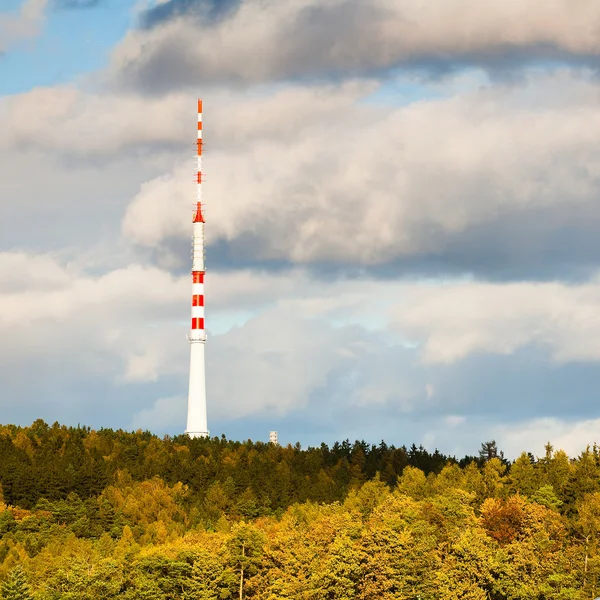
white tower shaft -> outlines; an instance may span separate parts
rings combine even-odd
[[[208,437],[205,371],[205,345],[206,341],[204,303],[204,278],[205,274],[204,251],[204,222],[201,185],[202,181],[202,101],[198,99],[197,169],[197,198],[193,216],[192,269],[192,285],[191,332],[188,338],[190,343],[190,371],[186,435],[193,437]]]

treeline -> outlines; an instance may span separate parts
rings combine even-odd
[[[0,479],[4,497],[0,505],[0,586],[2,598],[15,600],[104,599],[200,599],[233,598],[321,600],[373,599],[580,600],[596,598],[600,591],[600,451],[590,447],[573,459],[548,445],[544,457],[523,454],[511,464],[490,444],[483,444],[480,455],[460,461],[418,448],[397,448],[348,442],[312,449],[219,439],[190,441],[186,436],[160,439],[150,434],[53,426],[38,421],[28,428],[0,427]]]
[[[343,500],[350,488],[373,478],[378,473],[384,482],[393,486],[406,466],[417,467],[426,473],[439,472],[448,461],[458,462],[438,452],[429,453],[421,447],[397,448],[382,443],[377,446],[349,441],[302,450],[300,445],[284,447],[267,443],[228,441],[225,437],[209,439],[191,439],[184,435],[160,438],[148,432],[129,432],[104,429],[97,431],[84,427],[50,426],[40,419],[28,427],[0,426],[0,477],[5,503],[30,509],[42,498],[52,501],[66,498],[72,491],[82,498],[96,497],[113,481],[118,472],[126,472],[137,482],[158,476],[167,484],[184,483],[195,501],[201,503],[207,494],[225,494],[230,503],[238,503],[241,517],[271,514],[296,502],[312,501],[329,503]],[[466,457],[460,464],[467,464],[472,458]]]

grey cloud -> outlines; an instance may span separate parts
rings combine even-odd
[[[194,17],[201,20],[205,23],[215,23],[230,15],[240,4],[242,0],[169,0],[151,7],[141,12],[139,16],[139,24],[142,29],[150,29],[158,26],[163,23],[170,21],[183,16],[187,18]]]
[[[110,256],[110,267],[122,264],[131,257],[131,249],[120,240],[118,224],[129,201],[139,188],[139,181],[145,177],[155,177],[172,163],[153,164],[150,160],[141,161],[125,157],[101,168],[90,164],[76,166],[64,164],[50,153],[32,152],[6,152],[0,160],[0,177],[3,182],[3,192],[0,198],[0,251],[17,248],[27,252],[53,252],[58,255],[90,261],[90,267],[95,268],[98,261],[105,263]]]
[[[499,355],[482,354],[469,357],[456,368],[441,368],[437,373],[436,383],[443,392],[446,405],[445,414],[453,412],[491,421],[498,419],[508,427],[520,421],[542,418],[554,418],[563,421],[577,421],[596,417],[593,390],[600,380],[599,364],[586,361],[557,365],[546,352],[532,346],[528,346],[511,354]],[[477,406],[477,398],[481,398],[481,404]]]
[[[515,0],[494,0],[474,6],[465,0],[440,0],[421,5],[410,0],[376,0],[367,4],[359,0],[291,0],[287,2],[246,0],[216,21],[204,19],[205,8],[220,7],[221,3],[185,2],[179,0],[153,9],[146,15],[153,27],[130,32],[114,53],[111,72],[116,84],[150,93],[206,84],[210,82],[251,83],[290,79],[333,78],[375,75],[401,67],[431,72],[448,72],[467,65],[480,65],[496,71],[509,71],[532,62],[554,60],[573,61],[577,64],[590,58],[596,64],[600,49],[596,34],[600,21],[600,9],[594,0],[584,0],[576,4],[563,0],[548,0],[542,10],[536,5]],[[190,11],[199,18],[189,18]]]

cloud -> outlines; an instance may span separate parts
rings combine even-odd
[[[41,151],[71,159],[105,161],[136,157],[150,161],[154,155],[169,150],[176,158],[184,154],[195,156],[196,128],[196,94],[177,93],[161,98],[141,98],[134,95],[82,90],[71,85],[31,89],[26,93],[0,98],[0,123],[5,134],[0,141],[0,150],[12,152]],[[374,82],[348,82],[343,85],[327,85],[315,87],[267,90],[262,93],[241,95],[223,89],[213,90],[204,96],[207,120],[206,125],[210,138],[206,145],[211,150],[252,149],[254,141],[293,142],[300,132],[306,134],[346,112],[360,116],[355,104],[375,89]]]
[[[161,161],[159,156],[140,161],[133,157],[122,156],[121,160],[98,166],[87,162],[79,163],[61,159],[57,153],[32,151],[22,152],[0,152],[0,177],[3,189],[0,199],[0,251],[17,249],[29,253],[36,252],[44,254],[50,252],[89,263],[85,266],[97,270],[128,264],[133,258],[131,248],[119,238],[119,223],[127,204],[139,188],[140,181],[154,177],[173,163]]]
[[[22,253],[0,253],[0,301],[3,307],[0,317],[0,337],[5,341],[0,351],[0,376],[8,389],[14,390],[20,402],[34,410],[74,387],[93,389],[97,382],[111,383],[113,397],[121,397],[120,389],[142,389],[149,384],[167,392],[163,398],[175,397],[185,389],[189,365],[188,348],[185,336],[189,322],[189,276],[174,277],[159,269],[133,264],[101,274],[89,274],[80,265],[50,256],[29,256]],[[350,371],[356,371],[355,379],[362,384],[349,388],[343,404],[369,405],[373,400],[361,390],[373,388],[362,365],[364,354],[374,350],[378,354],[386,348],[375,336],[354,325],[340,329],[323,319],[331,305],[319,312],[317,303],[298,307],[290,300],[298,296],[299,286],[307,287],[305,274],[255,277],[244,273],[212,273],[207,288],[211,303],[210,319],[244,307],[256,311],[243,325],[210,337],[208,357],[209,386],[212,417],[228,418],[273,413],[282,416],[306,406],[313,395],[338,380],[343,387]],[[382,379],[377,383],[386,394],[376,402],[398,401],[407,406],[426,394],[422,385],[414,389],[406,377],[401,386],[397,368],[393,387],[387,389]],[[166,405],[166,399],[149,408],[147,399],[122,408],[124,414],[133,414],[134,427],[147,427]],[[78,403],[85,414],[86,403],[96,401],[86,395]],[[21,381],[26,371],[40,374],[29,382]],[[316,302],[330,291],[315,293]],[[381,369],[380,359],[369,368]]]
[[[154,431],[181,427],[182,423],[185,423],[185,419],[187,408],[187,398],[180,396],[170,397],[157,399],[151,408],[146,408],[133,415],[131,423],[131,428],[135,430],[140,429]]]
[[[597,197],[600,154],[595,141],[600,134],[596,108],[600,89],[587,71],[531,75],[521,86],[490,85],[449,98],[441,98],[395,107],[371,101],[372,84],[348,82],[342,86],[296,87],[243,95],[214,90],[206,97],[206,131],[205,189],[210,266],[250,264],[277,265],[301,264],[332,273],[367,268],[383,276],[474,273],[485,278],[586,278],[594,268],[600,245],[595,232],[600,219]],[[2,201],[7,218],[0,221],[5,244],[22,244],[23,235],[9,223],[12,197],[34,218],[27,226],[38,230],[26,243],[54,237],[41,218],[60,209],[69,211],[71,222],[62,233],[66,240],[93,241],[100,226],[116,235],[120,218],[125,239],[147,248],[173,269],[188,259],[190,209],[195,196],[193,152],[195,95],[177,94],[158,99],[83,92],[71,87],[35,90],[0,101],[0,126],[6,133],[0,141],[0,171],[12,185]],[[39,203],[40,195],[56,198],[56,207]],[[76,186],[87,189],[83,203]],[[103,220],[92,219],[102,205]],[[31,163],[36,165],[36,178],[30,178]]]
[[[450,416],[440,418],[432,413],[424,420],[411,423],[415,434],[406,438],[422,444],[430,451],[439,448],[443,452],[460,458],[466,455],[477,455],[482,442],[494,439],[508,460],[514,460],[524,451],[530,452],[539,457],[545,456],[545,444],[550,442],[556,450],[563,450],[571,457],[575,457],[589,445],[599,441],[598,430],[600,419],[573,419],[566,415],[562,418],[549,417],[519,418],[508,423],[494,423],[492,419],[486,419],[473,415],[467,418]],[[400,429],[406,435],[408,427],[400,425]],[[386,439],[391,439],[386,429]]]
[[[207,346],[209,415],[213,431],[216,423],[243,436],[248,436],[248,431],[278,429],[284,439],[314,444],[348,438],[378,443],[382,439],[395,444],[425,443],[432,451],[435,447],[460,455],[476,453],[482,440],[496,439],[509,456],[516,456],[523,450],[541,451],[546,440],[561,440],[561,435],[546,431],[528,439],[526,433],[529,424],[544,417],[568,430],[569,423],[589,419],[596,401],[593,391],[600,382],[599,365],[587,363],[552,364],[544,350],[529,348],[501,356],[473,354],[453,364],[425,363],[418,361],[419,350],[403,344],[399,333],[394,338],[384,329],[370,331],[346,318],[334,327],[326,314],[311,318],[302,310],[302,303],[287,299],[285,305],[263,311],[244,326],[210,338]],[[383,293],[377,283],[356,282],[356,286],[367,290],[373,298]],[[324,292],[344,298],[344,292],[324,286]],[[568,450],[578,450],[575,435]],[[521,432],[520,436],[508,436],[512,430]],[[396,288],[394,294],[401,297],[404,293]],[[593,440],[592,435],[581,439]]]
[[[320,406],[331,402],[335,410],[351,411],[356,407],[379,405],[394,406],[397,412],[408,413],[427,397],[424,386],[417,383],[419,373],[410,371],[411,353],[399,347],[399,355],[380,341],[379,334],[371,333],[358,325],[334,326],[324,318],[305,318],[291,308],[280,306],[263,310],[241,327],[235,327],[223,335],[213,337],[207,350],[208,391],[212,401],[211,413],[214,417],[236,419],[259,414],[270,414],[279,417],[304,409],[318,398]],[[403,363],[395,362],[393,371],[388,369],[391,356],[403,357]]]
[[[5,343],[0,353],[6,363],[27,358],[50,363],[69,357],[76,360],[79,370],[100,372],[116,381],[156,381],[158,365],[168,371],[169,357],[164,345],[177,328],[165,328],[164,323],[177,318],[176,305],[186,306],[187,279],[177,279],[157,269],[133,265],[96,276],[86,274],[77,264],[60,262],[49,256],[28,256],[21,253],[0,253],[0,271],[4,275],[0,292],[3,310],[0,316],[0,332]],[[142,328],[145,334],[137,335]]]
[[[484,295],[475,284],[431,285],[370,279],[317,281],[304,271],[273,273],[249,271],[210,272],[207,277],[207,378],[211,431],[235,430],[246,436],[274,427],[306,443],[350,437],[405,443],[424,441],[448,451],[474,452],[483,439],[505,440],[512,427],[543,415],[560,423],[565,419],[586,420],[600,375],[597,365],[595,314],[599,314],[600,284],[596,280],[580,286],[531,287],[531,298],[508,285],[491,286]],[[2,402],[7,419],[29,419],[34,414],[97,426],[113,423],[171,433],[183,430],[189,359],[185,335],[189,322],[189,275],[177,278],[159,269],[133,264],[98,274],[88,272],[77,262],[67,262],[59,257],[0,252],[0,338],[0,377],[9,393]],[[463,351],[452,361],[420,360],[420,353],[437,337]],[[244,320],[212,333],[213,323],[245,310]],[[472,345],[466,353],[460,343],[475,331],[492,344]],[[549,362],[546,355],[557,348],[567,353],[558,365]],[[403,318],[393,313],[394,329],[381,317],[391,305]],[[525,438],[518,438],[506,446],[531,449]],[[444,320],[431,307],[443,306],[449,316]],[[502,356],[493,356],[496,342],[502,344]],[[545,337],[535,338],[539,330],[549,331]]]
[[[0,294],[13,295],[27,291],[42,292],[53,292],[57,290],[63,290],[71,280],[67,269],[60,266],[54,258],[48,255],[29,256],[23,253],[4,253],[0,254]]]
[[[155,151],[167,148],[180,149],[185,146],[189,108],[193,104],[189,96],[177,95],[156,101],[144,102],[135,97],[83,92],[73,86],[60,86],[52,88],[35,88],[28,92],[0,99],[0,117],[4,122],[6,132],[0,144],[5,150],[59,152],[64,156],[82,159],[89,158],[106,158],[113,154],[127,154],[130,159],[138,152],[151,148]]]
[[[543,273],[546,278],[573,265],[590,269],[600,248],[594,234],[600,219],[598,179],[600,152],[596,143],[600,128],[597,112],[598,88],[595,82],[563,72],[547,77],[532,76],[522,87],[494,85],[451,98],[418,102],[400,107],[373,105],[355,98],[357,87],[330,93],[325,87],[312,115],[311,105],[296,101],[307,93],[292,90],[244,105],[219,106],[207,122],[206,184],[205,189],[209,243],[225,245],[233,260],[281,261],[293,264],[376,267],[391,265],[397,272],[425,272],[428,264],[438,265],[439,272],[474,272],[487,277],[507,273],[515,278]],[[189,209],[194,194],[191,161],[178,165],[172,172],[145,183],[127,211],[122,225],[126,237],[140,244],[156,248],[169,238],[188,238],[188,224],[174,215]],[[263,118],[251,119],[251,114],[278,115],[279,133],[271,125],[262,130]],[[221,127],[232,135],[223,139]]]
[[[164,22],[183,16],[187,17],[192,16],[199,18],[208,23],[219,21],[232,12],[239,6],[239,0],[162,0],[139,14],[139,19],[141,27],[145,29],[151,29]]]
[[[176,277],[163,270],[134,263],[100,273],[88,272],[83,261],[67,261],[56,255],[29,255],[19,252],[0,252],[0,299],[3,309],[0,315],[0,335],[5,342],[0,352],[3,361],[44,360],[48,362],[74,360],[73,368],[80,372],[99,372],[116,383],[151,382],[168,375],[187,373],[187,346],[185,339],[189,318],[190,274]],[[295,273],[273,276],[242,271],[230,273],[211,273],[208,286],[211,302],[211,314],[218,318],[219,313],[244,309],[257,312],[296,296],[299,286],[308,287],[307,274]],[[248,341],[260,350],[261,344],[255,340],[264,317],[257,316],[247,328],[250,335],[233,332],[225,343],[232,351],[235,344]],[[325,313],[314,303],[306,307],[294,307],[296,311],[311,318]],[[276,311],[270,318],[281,323],[276,335],[285,337],[285,319]],[[301,325],[290,318],[290,327],[314,329],[314,325]],[[308,347],[300,346],[297,352],[303,352],[317,343],[307,336]],[[223,365],[232,364],[230,358],[222,361]],[[315,300],[323,296],[316,293]]]
[[[578,421],[569,420],[565,421],[554,418],[541,418],[511,426],[501,425],[496,428],[497,437],[503,440],[503,447],[508,448],[509,456],[516,457],[521,450],[526,448],[540,458],[545,455],[544,445],[550,441],[555,450],[564,450],[569,456],[574,457],[585,450],[586,445],[592,445],[600,440],[598,433],[600,425],[600,419],[589,419]]]
[[[513,354],[519,349],[534,345],[548,352],[555,362],[586,361],[599,362],[600,356],[600,279],[597,277],[588,283],[577,285],[566,285],[559,282],[494,284],[472,282],[454,283],[438,286],[416,286],[406,289],[404,299],[392,310],[392,321],[402,333],[423,343],[423,359],[431,363],[452,363],[476,353]]]
[[[5,13],[0,13],[0,54],[6,51],[9,47],[22,40],[34,38],[39,34],[44,21],[48,0],[25,0],[22,5],[20,10],[17,14]]]
[[[557,58],[577,61],[598,55],[600,47],[596,33],[600,22],[600,10],[595,0],[583,0],[574,4],[566,0],[548,0],[541,11],[537,5],[516,0],[492,0],[475,6],[467,0],[435,0],[424,5],[410,0],[375,0],[367,4],[359,0],[291,0],[287,2],[252,0],[235,3],[172,0],[148,11],[142,19],[143,28],[129,32],[114,53],[110,72],[118,84],[149,93],[207,84],[211,82],[252,83],[300,78],[341,78],[376,74],[401,66],[434,71],[450,71],[460,65],[481,65],[504,68]]]
[[[481,441],[495,437],[507,454],[541,447],[547,438],[575,453],[597,428],[593,415],[598,387],[600,282],[598,268],[599,89],[593,71],[572,68],[542,74],[520,69],[520,79],[489,82],[484,75],[418,81],[427,98],[409,102],[415,78],[408,70],[393,80],[388,71],[400,65],[432,73],[477,64],[497,73],[515,66],[556,57],[568,61],[596,60],[598,7],[551,0],[543,12],[515,1],[485,3],[465,11],[462,0],[429,3],[377,1],[369,5],[353,0],[221,3],[166,0],[140,16],[140,29],[129,34],[114,54],[108,84],[95,76],[84,85],[43,88],[0,99],[0,240],[0,376],[6,391],[1,402],[5,421],[26,422],[38,416],[94,426],[133,426],[171,433],[183,431],[188,370],[189,272],[189,221],[194,194],[195,100],[199,92],[205,101],[207,235],[209,239],[207,289],[209,423],[214,432],[234,430],[239,438],[278,428],[282,439],[315,443],[351,437],[399,444],[421,442],[460,454],[476,452]],[[20,15],[0,17],[0,43],[3,47],[39,33],[47,5],[39,0],[25,3]],[[487,279],[536,277],[546,283],[447,280],[466,270]],[[445,280],[422,281],[434,265]]]

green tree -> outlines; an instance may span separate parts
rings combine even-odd
[[[495,574],[494,591],[498,598],[509,598],[513,600],[528,600],[532,599],[559,600],[582,598],[580,573],[573,553],[566,543],[567,533],[565,518],[555,511],[535,503],[527,503],[517,496],[504,501],[505,518],[512,527],[513,535],[505,537],[501,548],[496,552],[493,569]]]
[[[538,474],[540,481],[540,485],[551,485],[559,498],[563,502],[567,501],[567,495],[571,477],[574,470],[573,465],[564,451],[560,450],[554,452],[552,445],[549,442],[545,447],[545,456],[537,462]]]
[[[504,455],[502,451],[498,451],[497,445],[495,439],[490,441],[482,443],[479,453],[480,460],[486,462],[494,458],[504,459]]]
[[[10,571],[8,578],[5,582],[2,583],[0,590],[2,599],[5,600],[33,600],[29,587],[26,575],[20,565],[18,565]]]
[[[509,487],[512,492],[516,492],[529,497],[537,490],[539,486],[537,472],[531,461],[530,456],[524,451],[511,466],[508,479],[509,483]]]
[[[536,503],[556,511],[560,509],[563,503],[556,494],[552,485],[548,484],[542,486],[531,495],[531,500]]]

